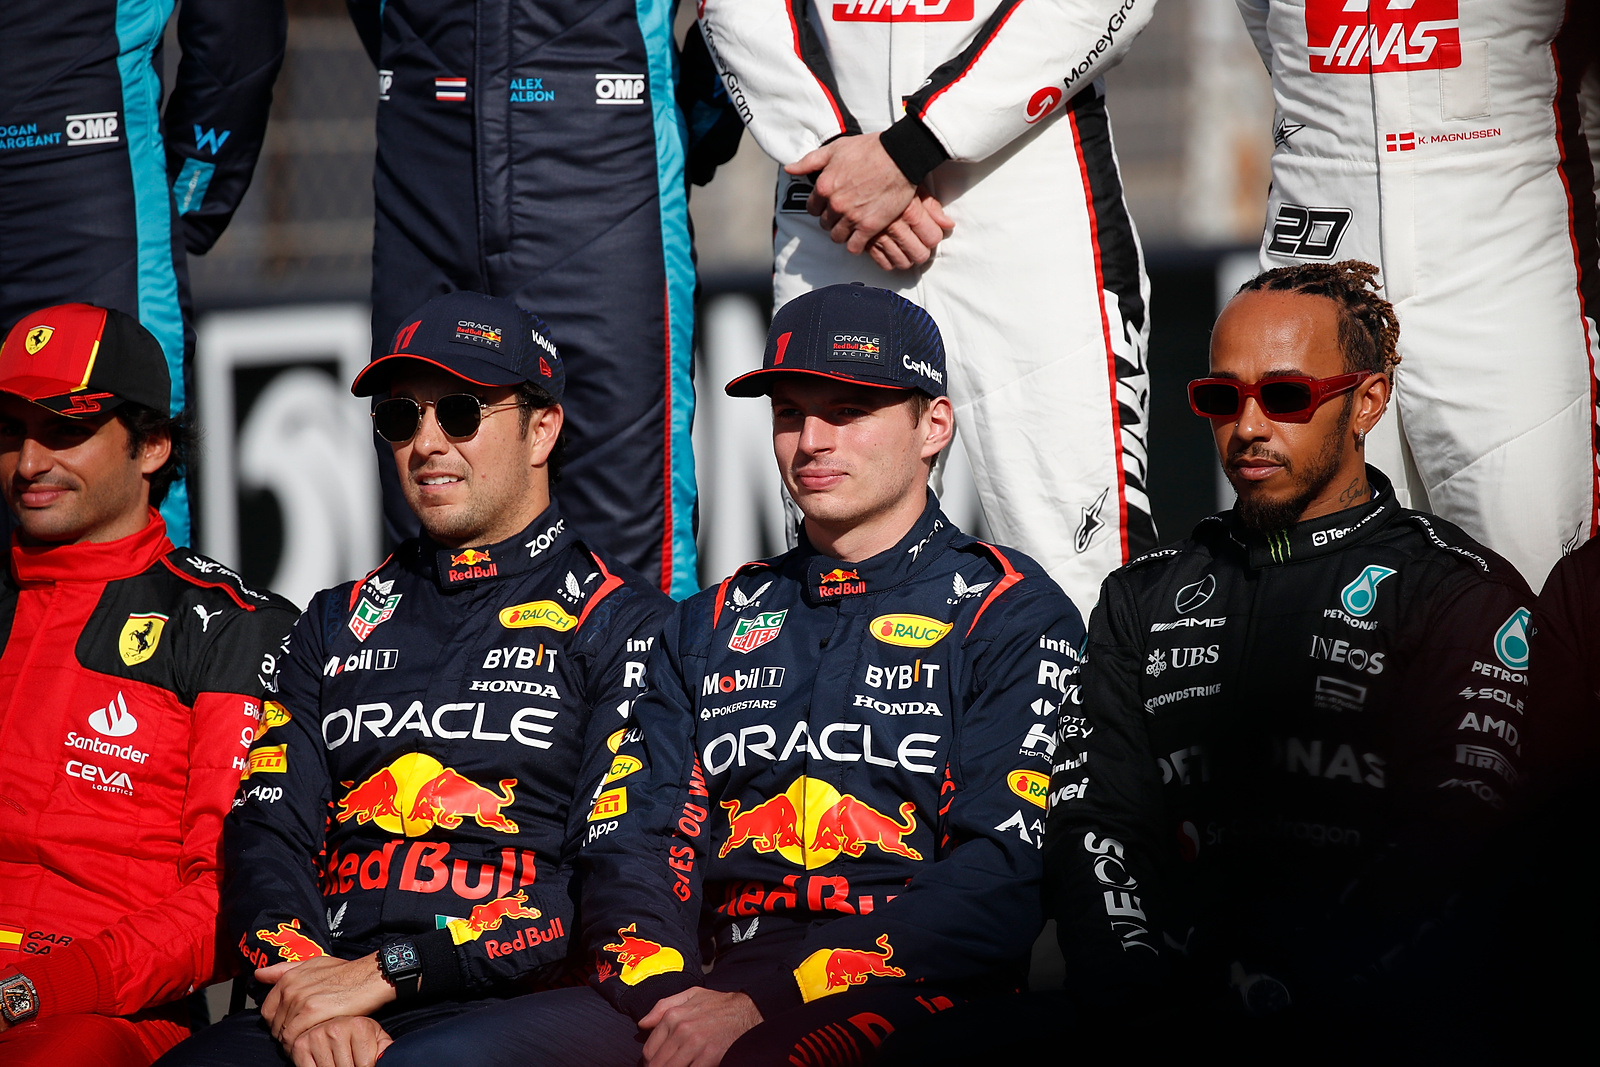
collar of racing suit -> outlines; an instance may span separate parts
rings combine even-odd
[[[1264,533],[1245,527],[1233,509],[1205,521],[1201,524],[1223,521],[1229,537],[1247,551],[1249,566],[1257,569],[1334,554],[1369,537],[1388,523],[1399,511],[1389,479],[1370,463],[1365,469],[1372,494],[1367,503],[1296,524],[1285,530]]]
[[[440,589],[445,590],[468,587],[477,583],[526,573],[540,569],[561,554],[560,550],[575,537],[553,500],[549,507],[517,535],[498,543],[467,548],[450,548],[439,545],[423,534],[420,539],[420,558],[425,561],[432,555],[434,563],[434,577]]]
[[[137,533],[110,542],[32,546],[21,545],[14,532],[11,545],[11,566],[13,575],[20,584],[68,581],[106,582],[131,577],[142,573],[173,550],[174,546],[167,536],[167,529],[158,512],[152,507],[147,525]]]
[[[940,510],[936,495],[929,489],[923,512],[907,534],[893,547],[859,562],[844,562],[817,552],[806,538],[802,524],[799,540],[799,554],[806,564],[805,598],[808,604],[816,606],[848,596],[879,592],[901,584],[917,574],[936,556],[956,531]]]

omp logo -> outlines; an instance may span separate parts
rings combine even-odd
[[[99,733],[107,736],[120,737],[134,733],[138,727],[137,719],[129,713],[123,694],[119,691],[116,696],[106,707],[97,709],[88,716],[89,725]]]
[[[112,112],[71,115],[65,117],[66,145],[76,145],[104,144],[115,143],[119,140],[117,133],[119,127],[118,112]]]
[[[974,0],[841,0],[833,4],[832,17],[834,21],[900,22],[969,21],[974,17]]]
[[[1307,0],[1305,8],[1309,70],[1314,73],[1357,74],[1460,67],[1461,63],[1458,0]]]
[[[643,105],[645,101],[645,79],[643,74],[602,73],[595,75],[595,104],[600,105]]]
[[[1277,216],[1272,225],[1272,236],[1267,248],[1268,253],[1299,258],[1325,261],[1334,259],[1340,242],[1354,215],[1350,209],[1337,207],[1307,207],[1285,203],[1280,205]]]

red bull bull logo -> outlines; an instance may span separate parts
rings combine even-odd
[[[803,843],[799,835],[800,818],[791,799],[786,795],[780,795],[741,812],[739,800],[721,801],[721,806],[728,812],[730,828],[728,837],[719,849],[718,858],[724,858],[732,851],[748,843],[759,853],[768,853],[783,848],[801,849]]]
[[[278,925],[276,931],[263,929],[256,931],[256,936],[261,940],[275,947],[282,960],[288,962],[300,962],[325,955],[323,949],[314,941],[299,932],[300,926],[298,917]]]
[[[802,774],[783,793],[743,810],[738,800],[720,802],[728,814],[729,833],[717,852],[720,859],[747,845],[762,854],[775,852],[790,862],[812,870],[832,861],[842,854],[856,859],[864,855],[868,846],[915,861],[922,861],[922,854],[905,842],[917,829],[914,802],[901,803],[896,820],[852,795],[842,794],[826,782]]]
[[[636,936],[637,923],[618,929],[619,942],[602,946],[602,951],[614,953],[621,969],[619,977],[625,984],[634,985],[653,975],[683,971],[683,957],[676,949]]]
[[[360,824],[371,822],[392,833],[401,833],[411,837],[420,836],[437,826],[451,831],[470,818],[481,827],[505,833],[517,833],[518,824],[501,813],[514,802],[515,778],[500,779],[497,791],[476,782],[423,753],[407,753],[358,784],[348,782],[340,783],[349,790],[338,803],[337,820],[342,823],[354,819]]]
[[[852,949],[820,949],[810,955],[793,971],[806,1003],[864,984],[870,978],[905,978],[905,969],[890,964],[894,951],[887,934],[882,934],[875,941],[880,951]]]
[[[450,919],[446,925],[456,945],[478,940],[484,933],[498,930],[505,921],[513,919],[537,919],[543,917],[540,909],[528,907],[526,891],[519,889],[516,893],[474,906],[466,919]]]
[[[489,578],[497,575],[497,567],[492,561],[489,553],[481,550],[469,548],[460,553],[452,554],[449,558],[450,566],[446,573],[447,580],[453,583],[475,579]]]
[[[858,571],[835,568],[819,577],[818,596],[824,598],[864,593],[867,589],[867,583],[860,579]]]

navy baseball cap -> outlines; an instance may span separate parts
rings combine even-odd
[[[751,397],[769,393],[773,375],[799,373],[891,389],[918,389],[932,398],[946,395],[945,351],[938,326],[923,308],[890,291],[857,283],[832,285],[803,294],[783,306],[773,318],[761,368],[737,377],[724,386],[727,395]]]
[[[462,290],[437,297],[403,320],[387,353],[373,360],[358,374],[350,389],[355,396],[370,396],[385,391],[399,360],[413,360],[430,364],[473,383],[486,386],[514,386],[526,382],[539,386],[559,402],[564,394],[565,368],[542,320],[510,300]]]

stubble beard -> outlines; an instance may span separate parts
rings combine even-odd
[[[1271,498],[1258,490],[1243,492],[1230,467],[1225,472],[1237,495],[1236,512],[1240,520],[1247,528],[1264,533],[1284,530],[1298,522],[1310,503],[1325,491],[1338,472],[1341,462],[1341,448],[1350,420],[1351,412],[1347,406],[1334,430],[1326,437],[1321,448],[1299,479],[1299,487],[1289,497]],[[1293,475],[1294,469],[1282,455],[1274,453],[1271,457],[1284,463],[1286,472]]]

